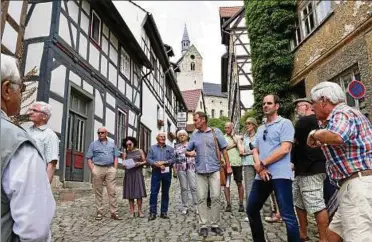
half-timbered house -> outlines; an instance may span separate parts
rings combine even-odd
[[[21,72],[25,73],[35,67],[39,70],[34,78],[34,85],[28,85],[28,89],[32,87],[36,90],[28,97],[27,103],[31,103],[36,100],[46,101],[53,107],[53,114],[49,122],[53,130],[60,136],[60,159],[56,173],[61,180],[84,181],[90,181],[90,173],[85,162],[84,155],[91,141],[97,138],[96,130],[103,125],[107,128],[109,137],[115,140],[119,146],[126,135],[138,137],[140,130],[140,117],[142,109],[142,66],[151,69],[152,65],[121,16],[111,1],[68,0],[70,1],[12,1],[2,2],[3,11],[2,20],[2,42],[6,48],[1,48],[3,52],[20,56],[21,64]],[[23,113],[27,105],[22,109]]]
[[[253,94],[252,90],[253,80],[251,72],[251,65],[250,44],[246,24],[244,6],[237,7],[220,7],[220,21],[222,42],[226,47],[227,51],[221,58],[221,86],[222,92],[227,92],[228,98],[228,103],[229,117],[235,124],[236,131],[238,131],[239,125],[239,120],[241,116],[241,102],[245,107],[249,107],[253,105]]]
[[[150,60],[154,70],[148,75],[149,71],[147,67],[142,68],[142,74],[144,77],[142,88],[142,113],[140,127],[140,146],[146,153],[149,145],[157,142],[156,137],[159,132],[167,132],[167,144],[171,145],[176,141],[175,136],[177,128],[177,113],[186,111],[186,105],[181,92],[177,84],[175,71],[181,71],[170,62],[170,57],[174,56],[172,47],[163,43],[162,39],[154,18],[152,14],[133,2],[129,1],[119,1],[114,3],[122,15],[126,22],[130,23],[130,27],[141,46],[147,57]]]

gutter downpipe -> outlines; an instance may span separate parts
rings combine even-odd
[[[166,125],[165,120],[165,102],[166,104],[165,100],[166,84],[166,78],[167,80],[166,76],[171,69],[171,66],[169,66],[169,67],[164,74],[164,79],[163,94],[163,121],[164,123],[163,128],[163,132],[165,132],[165,123]]]
[[[141,120],[143,112],[142,113],[143,105],[143,84],[146,77],[147,79],[147,75],[148,76],[152,73],[152,69],[149,69],[149,72],[144,75],[141,79],[141,111],[139,116],[139,120],[141,123]]]

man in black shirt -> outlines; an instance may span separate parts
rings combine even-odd
[[[312,129],[319,129],[318,122],[311,106],[311,101],[303,98],[295,100],[297,118],[299,118],[295,126],[295,142],[292,151],[292,161],[294,165],[295,173],[295,179],[293,185],[293,189],[294,203],[298,217],[300,226],[300,233],[301,241],[305,241],[308,240],[307,233],[307,213],[315,214],[319,235],[319,241],[326,241],[326,231],[329,220],[324,199],[323,184],[326,177],[325,162],[326,160],[320,148],[312,148],[306,145],[308,135]]]

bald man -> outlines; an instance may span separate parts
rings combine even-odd
[[[234,125],[232,122],[227,122],[225,125],[225,133],[224,137],[228,144],[226,149],[229,157],[230,163],[232,169],[234,180],[238,188],[239,200],[239,212],[244,212],[244,207],[243,203],[244,197],[244,188],[242,184],[243,177],[242,172],[242,161],[240,155],[241,151],[243,151],[241,139],[233,133]],[[225,196],[227,204],[225,211],[230,213],[232,210],[231,205],[230,190],[230,186],[225,186]],[[230,177],[227,178],[230,179]]]

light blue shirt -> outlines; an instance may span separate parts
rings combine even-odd
[[[216,149],[212,130],[209,126],[205,132],[201,132],[200,130],[196,131],[192,136],[188,144],[187,151],[196,150],[196,173],[201,174],[205,174],[212,173],[216,172],[220,170],[220,162],[217,157]],[[220,151],[226,148],[228,144],[227,143],[222,132],[218,128],[214,128],[215,133]]]
[[[92,159],[93,163],[97,165],[101,165],[104,166],[109,165],[113,165],[115,157],[119,157],[120,153],[115,144],[114,141],[107,139],[107,141],[102,143],[99,139],[91,143],[86,154],[86,158],[88,159]]]
[[[282,142],[289,142],[293,143],[294,137],[294,127],[291,121],[280,116],[273,122],[266,124],[260,126],[257,131],[256,138],[253,144],[254,147],[258,148],[259,158],[261,161],[265,159],[269,156],[276,150],[280,147]],[[293,180],[294,176],[291,168],[290,157],[290,152],[281,159],[273,163],[268,166],[268,170],[271,174],[273,179],[288,179]],[[257,173],[256,179],[260,180],[261,179]],[[266,137],[265,136],[266,140],[264,140],[264,132]]]
[[[155,144],[154,146],[153,144],[149,150],[147,158],[147,162],[152,166],[155,162],[160,161],[165,161],[167,165],[172,165],[174,162],[174,148],[168,145],[160,146],[159,144]],[[161,170],[158,168],[157,168],[157,169]]]
[[[255,141],[256,135],[256,133],[252,138],[252,142],[250,139],[248,135],[246,134],[244,134],[243,142],[244,152],[252,151],[251,150],[249,144],[250,143],[251,143],[253,147]],[[253,166],[254,164],[253,155],[247,155],[242,158],[242,163],[244,166],[249,165]]]

